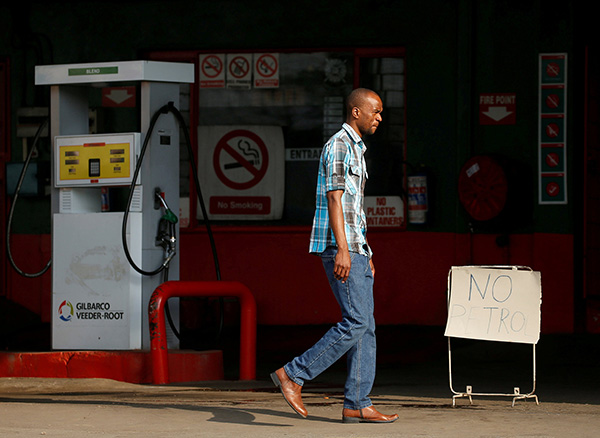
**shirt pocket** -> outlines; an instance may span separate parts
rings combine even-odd
[[[349,192],[353,195],[357,194],[360,188],[361,176],[361,171],[360,166],[357,165],[349,167],[348,172],[347,184]]]

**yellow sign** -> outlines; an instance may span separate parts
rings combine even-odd
[[[60,179],[63,181],[68,180],[125,178],[129,178],[130,174],[130,143],[111,143],[100,142],[96,143],[85,143],[78,145],[61,146],[59,149],[60,171]]]

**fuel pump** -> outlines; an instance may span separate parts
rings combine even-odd
[[[178,112],[164,110],[179,105],[180,83],[191,83],[194,79],[193,64],[140,61],[127,62],[44,66],[36,66],[36,85],[51,85],[51,135],[54,139],[51,200],[52,216],[52,345],[54,349],[103,349],[149,349],[147,306],[151,293],[164,280],[166,272],[172,280],[179,280],[179,260],[177,248],[178,220],[172,209],[179,211],[179,137]],[[112,82],[140,82],[141,132],[92,135],[88,133],[89,88]],[[102,187],[124,187],[131,185],[126,211],[102,211]],[[178,342],[172,331],[166,334],[171,348],[176,348]],[[171,316],[176,327],[178,321],[177,306],[172,306]]]

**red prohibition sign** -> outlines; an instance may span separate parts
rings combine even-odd
[[[558,108],[558,107],[560,103],[560,99],[558,95],[556,94],[549,94],[546,98],[546,104],[548,108],[554,109]]]
[[[228,187],[233,189],[242,190],[250,188],[259,183],[265,175],[268,167],[268,152],[264,142],[256,133],[246,130],[232,130],[222,137],[217,144],[213,156],[213,165],[218,178],[224,184]],[[258,168],[242,153],[228,143],[235,138],[245,139],[249,139],[257,145],[260,150],[262,158]],[[227,166],[234,167],[242,167],[247,170],[250,176],[249,181],[242,182],[232,181],[223,171],[220,159],[224,152],[235,161]]]
[[[545,159],[546,163],[549,167],[554,167],[558,166],[560,162],[560,158],[558,154],[554,152],[552,152],[547,154]]]
[[[204,74],[208,77],[213,78],[218,76],[222,71],[223,67],[222,62],[220,58],[216,56],[208,56],[203,60],[202,65],[202,70]]]
[[[250,68],[248,60],[243,57],[239,56],[232,59],[229,65],[229,71],[233,77],[237,78],[241,78],[245,77],[248,73]]]
[[[555,62],[551,62],[547,64],[546,69],[547,75],[550,77],[556,77],[559,75],[560,71],[560,66]]]
[[[256,63],[257,71],[264,77],[270,77],[274,75],[277,71],[278,65],[276,58],[269,54],[266,54],[259,57]]]
[[[555,123],[549,123],[546,127],[546,133],[549,138],[555,138],[559,136],[560,130],[559,126]]]

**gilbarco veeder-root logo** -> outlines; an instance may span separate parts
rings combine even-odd
[[[73,306],[71,302],[65,300],[59,305],[58,312],[59,318],[63,321],[68,322],[72,320],[74,316],[79,320],[123,320],[124,315],[124,311],[117,311],[111,310],[111,305],[107,302],[100,303],[86,302],[80,302]]]

